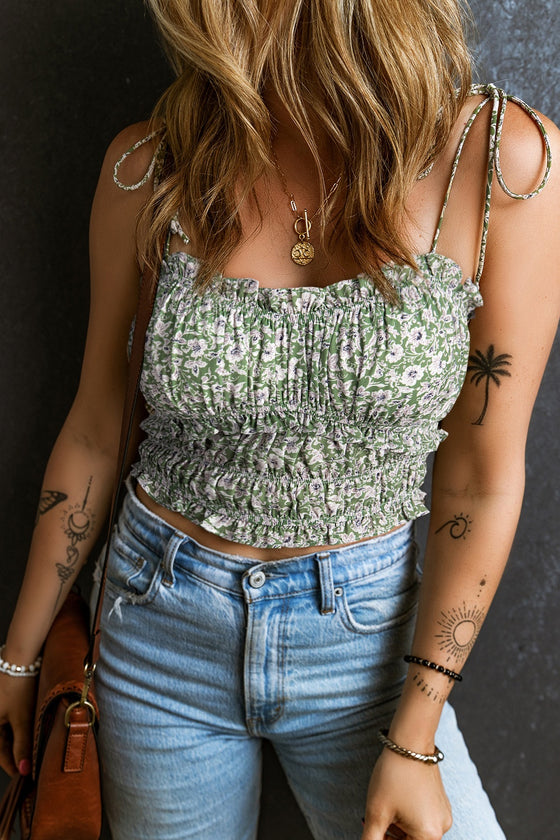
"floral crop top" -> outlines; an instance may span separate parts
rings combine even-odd
[[[551,167],[550,145],[539,116],[524,103],[493,86],[474,86],[471,93],[484,95],[464,129],[431,252],[417,256],[420,271],[388,263],[383,270],[400,296],[400,305],[388,304],[365,274],[323,287],[263,288],[253,278],[217,278],[201,298],[192,291],[199,261],[185,252],[165,253],[153,313],[147,332],[141,388],[150,410],[142,426],[146,434],[132,473],[155,501],[224,538],[259,547],[294,547],[345,543],[377,535],[427,512],[421,488],[429,455],[447,435],[438,425],[455,403],[465,378],[469,352],[468,318],[482,301],[478,286],[483,267],[493,175],[513,198],[529,198],[544,189]],[[436,250],[445,210],[465,139],[478,113],[489,102],[492,107],[487,190],[480,261],[475,279],[463,279],[459,265]],[[534,192],[525,196],[512,194],[503,181],[498,154],[504,110],[509,99],[526,109],[542,132],[548,157],[544,180]],[[141,140],[115,166],[115,182],[127,189],[118,179],[118,165],[148,138]],[[176,220],[171,228],[189,242]],[[158,152],[141,184],[152,174]]]

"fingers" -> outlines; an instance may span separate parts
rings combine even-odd
[[[13,776],[18,773],[25,776],[31,774],[32,764],[32,721],[22,716],[13,722],[0,724],[0,766],[8,775]]]
[[[384,840],[408,840],[408,835],[401,829],[392,822],[383,832],[383,828],[386,824],[386,820],[380,822],[376,829],[378,832],[381,831],[380,837]],[[370,822],[368,825],[369,834],[364,833],[363,840],[377,840],[377,834],[371,834],[372,823]],[[362,824],[365,825],[365,820],[362,818]]]
[[[393,838],[396,840],[406,840],[407,835],[404,831],[393,824],[391,824],[386,832],[386,838]]]
[[[363,819],[361,823],[365,826],[362,840],[406,840],[407,834],[392,823],[387,828],[387,818],[375,818],[368,818],[367,825]]]
[[[0,767],[10,776],[16,775],[18,771],[14,760],[13,751],[13,739],[11,727],[7,724],[2,724],[0,727]]]
[[[36,680],[16,679],[10,676],[0,675],[0,765],[9,775],[13,776],[18,772],[23,775],[28,775],[31,771],[33,722],[37,687]]]
[[[13,761],[18,770],[21,775],[28,775],[31,771],[32,747],[32,729],[33,725],[32,720],[25,717],[21,717],[13,722],[12,726],[13,730]]]

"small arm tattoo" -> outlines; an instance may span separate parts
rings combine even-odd
[[[468,656],[475,642],[485,617],[485,611],[477,606],[467,607],[464,601],[462,606],[441,612],[438,623],[442,630],[436,636],[441,651],[448,654],[447,662],[453,661],[460,663],[464,662]]]
[[[413,676],[412,679],[414,683],[425,696],[434,702],[443,705],[448,695],[453,680],[448,678],[449,690],[445,691],[430,684],[424,676],[420,672],[416,672]]]
[[[483,381],[485,384],[485,392],[483,408],[478,418],[471,425],[482,425],[488,406],[490,381],[494,382],[499,387],[501,384],[500,377],[511,377],[511,373],[506,368],[511,366],[511,355],[506,353],[495,355],[494,345],[490,344],[485,355],[477,349],[474,354],[470,355],[467,370],[472,372],[470,382],[477,386]]]
[[[83,502],[65,510],[62,517],[63,530],[69,541],[66,551],[65,561],[56,563],[57,575],[60,581],[60,589],[55,606],[55,612],[65,585],[74,573],[80,557],[78,545],[89,537],[95,521],[95,516],[93,512],[87,505],[88,499],[94,477],[90,476]]]
[[[440,526],[435,532],[436,534],[440,533],[443,529],[449,528],[448,534],[454,539],[466,539],[468,534],[471,530],[472,520],[468,514],[464,514],[462,512],[455,515],[454,518],[447,521]]]
[[[59,491],[55,491],[45,490],[41,495],[35,521],[35,525],[37,524],[41,516],[45,514],[49,511],[68,498],[67,494]]]

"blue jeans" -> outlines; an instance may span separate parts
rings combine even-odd
[[[376,730],[389,725],[406,675],[402,655],[409,650],[414,627],[419,580],[412,524],[354,546],[266,563],[210,550],[167,524],[142,505],[129,485],[111,550],[103,612],[101,653],[96,679],[101,721],[100,748],[103,763],[104,801],[114,840],[252,840],[256,837],[261,779],[261,738],[270,739],[312,833],[317,840],[360,840],[369,776],[380,751]],[[452,708],[445,704],[436,742],[446,756],[440,767],[455,818],[448,840],[505,840],[458,729]]]

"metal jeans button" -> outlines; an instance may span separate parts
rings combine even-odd
[[[249,584],[252,588],[261,588],[264,584],[266,580],[266,576],[264,572],[260,570],[257,570],[250,575],[248,580]]]

